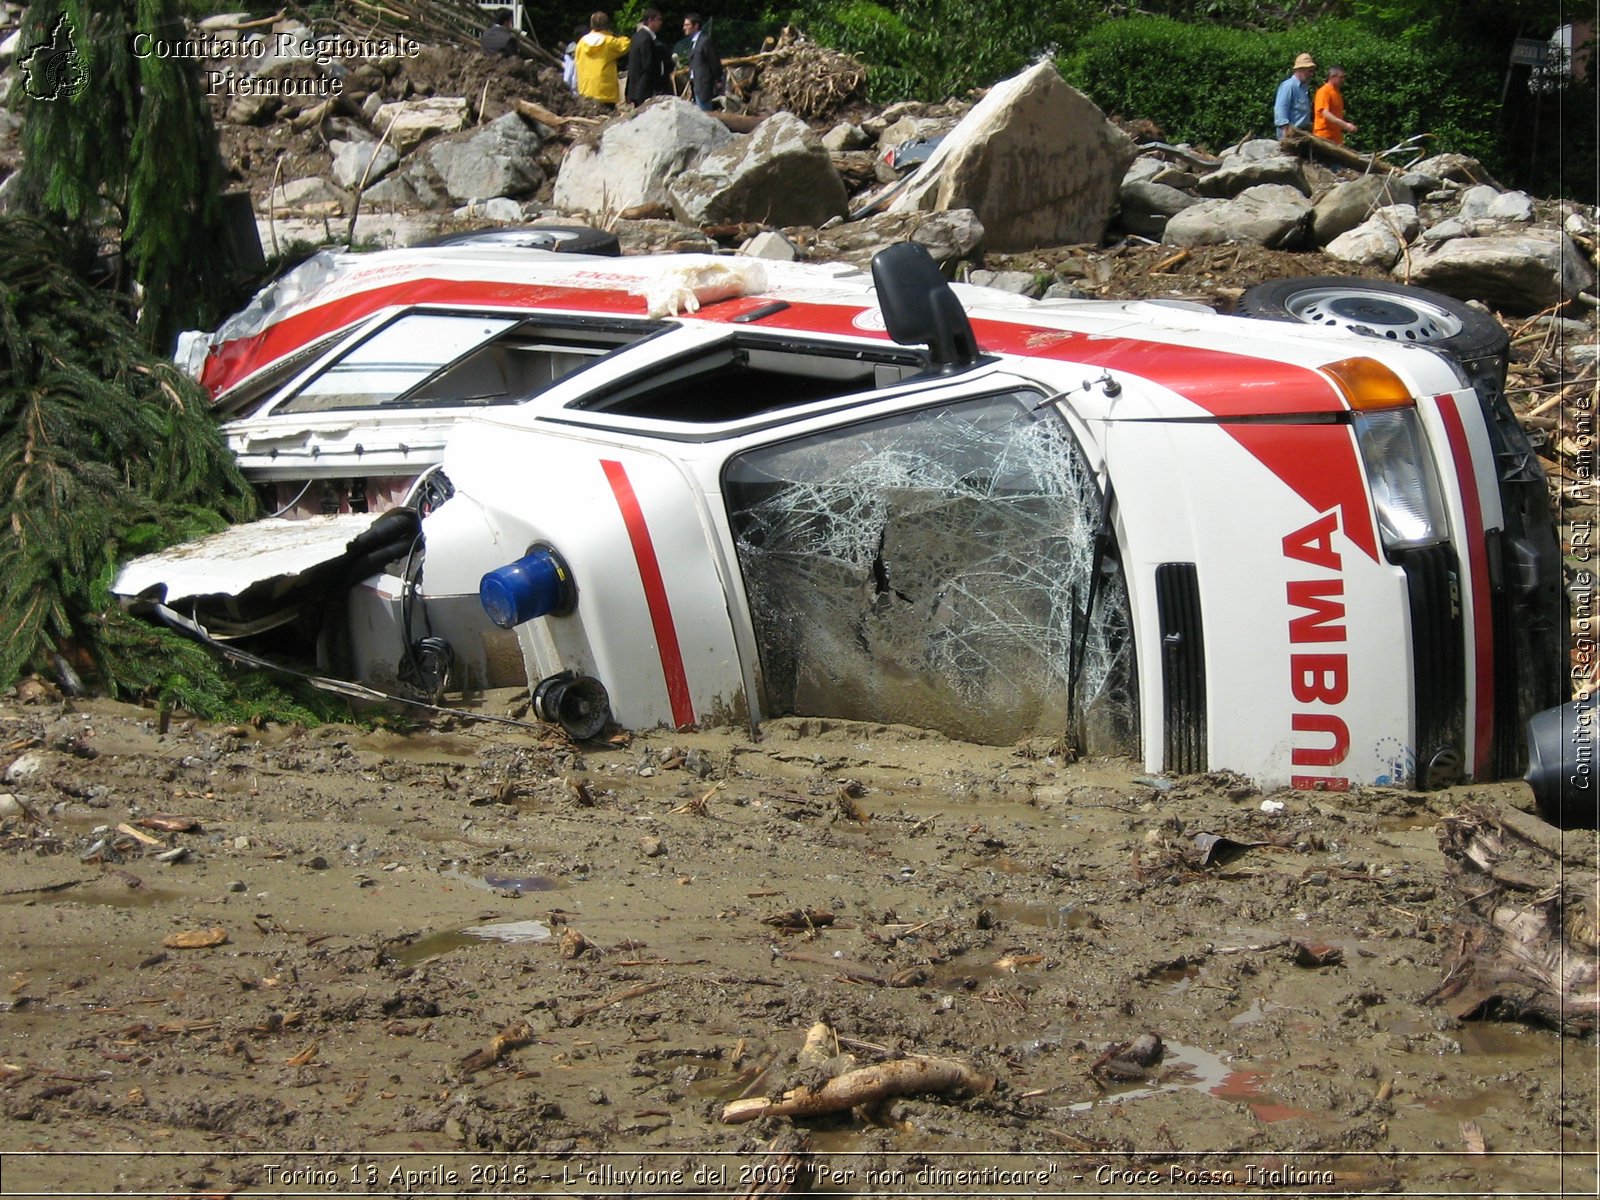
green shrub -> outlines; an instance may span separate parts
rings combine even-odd
[[[1024,0],[909,0],[892,6],[868,0],[847,0],[846,4],[811,0],[792,11],[792,20],[817,41],[860,58],[869,68],[869,98],[877,104],[909,99],[937,101],[990,85],[1023,69],[1041,54],[1056,54],[1088,26],[1092,12],[1085,0],[1063,0],[1046,6]]]
[[[1065,76],[1110,114],[1155,121],[1170,140],[1196,143],[1216,150],[1250,136],[1273,136],[1272,105],[1276,88],[1299,52],[1310,52],[1323,68],[1338,62],[1350,72],[1345,91],[1347,115],[1361,127],[1348,141],[1356,149],[1379,150],[1418,133],[1433,133],[1429,147],[1494,159],[1496,147],[1492,130],[1485,128],[1494,111],[1484,94],[1487,84],[1481,63],[1448,43],[1423,44],[1380,37],[1350,21],[1326,21],[1283,32],[1253,32],[1216,26],[1187,25],[1160,18],[1133,18],[1101,22],[1059,63]]]

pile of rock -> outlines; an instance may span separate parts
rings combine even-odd
[[[1120,188],[1119,226],[1130,233],[1184,248],[1230,241],[1319,252],[1343,264],[1392,272],[1395,277],[1465,299],[1478,299],[1511,314],[1528,314],[1568,301],[1595,287],[1594,226],[1591,216],[1576,209],[1541,222],[1533,199],[1521,192],[1501,190],[1477,161],[1457,154],[1438,154],[1397,173],[1338,172],[1287,152],[1278,141],[1252,140],[1233,148],[1212,164],[1185,148],[1165,148],[1140,156],[1126,174]]]

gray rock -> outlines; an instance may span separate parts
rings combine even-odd
[[[1137,153],[1133,141],[1108,121],[1089,99],[1065,83],[1051,62],[1045,61],[995,85],[944,140],[907,189],[890,204],[891,213],[973,209],[986,232],[988,249],[1002,253],[1041,246],[1100,241],[1115,207],[1120,180]]]
[[[1416,249],[1408,258],[1409,281],[1463,299],[1478,299],[1514,315],[1530,314],[1571,299],[1595,286],[1596,275],[1585,256],[1566,234],[1555,230],[1533,229],[1520,233],[1458,238]]]
[[[274,210],[289,209],[330,208],[339,212],[347,212],[352,202],[351,194],[336,187],[330,181],[317,177],[310,177],[289,182],[273,189],[268,200]]]
[[[776,261],[796,261],[801,257],[800,251],[793,241],[779,231],[768,230],[760,233],[749,239],[739,250],[742,255]]]
[[[366,189],[363,194],[363,205],[427,209],[444,207],[451,202],[442,182],[426,155],[415,155],[403,161],[399,168],[378,183]]]
[[[522,206],[518,201],[505,197],[496,197],[473,203],[454,209],[452,216],[458,219],[482,219],[502,223],[520,222],[523,218]]]
[[[469,101],[460,97],[432,97],[425,99],[392,102],[380,105],[373,119],[374,125],[380,134],[388,131],[387,141],[403,156],[430,137],[463,129],[469,121]]]
[[[1439,222],[1422,231],[1421,238],[1426,243],[1440,243],[1454,238],[1472,235],[1473,228],[1458,218],[1452,217]]]
[[[848,200],[843,182],[820,141],[802,119],[782,111],[762,121],[753,132],[713,150],[669,182],[667,190],[674,215],[681,222],[701,225],[753,220],[774,225],[818,225],[845,212]]]
[[[1407,205],[1393,205],[1379,210],[1359,226],[1341,234],[1328,243],[1324,250],[1332,258],[1355,265],[1379,267],[1387,270],[1397,262],[1405,248],[1417,234],[1420,224],[1415,208]]]
[[[499,196],[521,196],[534,192],[543,180],[543,172],[537,158],[541,144],[538,134],[515,112],[506,114],[485,126],[470,132],[434,139],[425,152],[447,195],[452,201],[463,202]]]
[[[1144,155],[1135,159],[1123,176],[1122,183],[1124,187],[1132,183],[1149,180],[1167,168],[1168,164],[1161,158],[1150,155]]]
[[[875,253],[889,245],[902,241],[913,241],[926,247],[932,257],[939,262],[959,260],[971,255],[985,236],[984,227],[973,211],[957,209],[932,213],[883,213],[818,232],[814,252],[819,257],[838,259],[865,268]]]
[[[1120,209],[1118,219],[1120,227],[1130,233],[1158,240],[1162,237],[1169,219],[1175,214],[1200,202],[1198,198],[1186,192],[1148,180],[1125,182],[1120,191]]]
[[[1566,216],[1563,223],[1563,229],[1570,235],[1589,237],[1594,233],[1594,224],[1586,214],[1580,211],[1573,211]]]
[[[578,143],[564,156],[553,193],[553,203],[564,211],[606,216],[634,208],[654,206],[664,210],[671,205],[666,186],[676,176],[691,167],[712,150],[728,143],[735,137],[721,122],[682,99],[670,98],[647,105],[632,118],[608,126],[597,144]]]
[[[999,271],[977,270],[970,273],[967,281],[977,286],[987,287],[1017,295],[1034,296],[1039,292],[1039,279],[1031,273],[1019,271]]]
[[[1414,204],[1414,196],[1410,189],[1392,177],[1369,175],[1341,183],[1319,197],[1313,207],[1312,236],[1315,245],[1325,245],[1364,222],[1379,206],[1394,204]]]
[[[831,152],[840,152],[865,149],[873,141],[860,126],[847,122],[840,122],[823,134],[821,140],[824,147]]]
[[[1410,168],[1411,172],[1442,182],[1451,182],[1468,185],[1487,184],[1493,186],[1498,190],[1498,185],[1478,160],[1469,156],[1452,153],[1444,153],[1421,160]]]
[[[233,125],[261,126],[267,124],[283,105],[282,97],[270,95],[247,95],[239,95],[231,101],[226,112],[226,121]]]
[[[1466,188],[1460,195],[1457,215],[1459,219],[1468,224],[1487,218],[1491,207],[1501,194],[1497,188],[1487,185],[1477,185]]]
[[[21,175],[20,171],[14,171],[0,182],[0,215],[11,212],[18,201],[20,190]]]
[[[1485,215],[1491,220],[1524,223],[1532,222],[1535,216],[1533,200],[1526,193],[1519,191],[1503,192],[1491,202]]]
[[[1181,246],[1191,246],[1233,242],[1247,242],[1278,249],[1293,249],[1304,243],[1308,235],[1312,210],[1309,200],[1294,187],[1286,185],[1259,185],[1231,199],[1205,200],[1181,211],[1168,221],[1163,237],[1165,243]]]
[[[331,175],[342,188],[354,189],[363,184],[371,185],[389,173],[399,163],[399,156],[392,146],[375,142],[333,141],[328,145],[332,154]]]
[[[1247,140],[1225,152],[1224,158],[1235,158],[1251,161],[1265,160],[1283,155],[1283,145],[1278,140],[1269,138]]]
[[[1310,191],[1302,162],[1299,158],[1279,153],[1271,156],[1252,158],[1234,156],[1225,160],[1222,167],[1201,177],[1196,184],[1196,191],[1202,196],[1216,198],[1228,198],[1236,196],[1250,188],[1263,185],[1280,185],[1292,187],[1309,197]]]
[[[1150,182],[1190,192],[1196,188],[1199,177],[1194,172],[1168,164],[1150,178]]]

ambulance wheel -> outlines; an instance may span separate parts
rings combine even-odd
[[[1241,316],[1300,322],[1330,328],[1339,328],[1399,343],[1432,346],[1471,366],[1485,359],[1503,361],[1509,346],[1509,335],[1494,317],[1453,298],[1429,290],[1385,281],[1335,276],[1270,281],[1247,289],[1237,304]]]

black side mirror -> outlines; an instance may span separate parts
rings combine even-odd
[[[905,345],[927,344],[933,369],[945,374],[969,367],[978,360],[979,352],[971,324],[954,293],[925,247],[909,242],[893,245],[873,256],[872,275],[888,333],[898,343]]]

